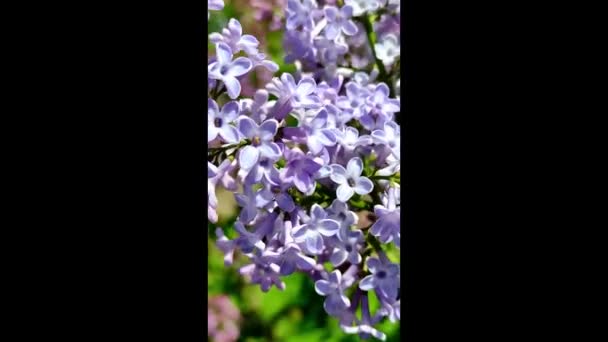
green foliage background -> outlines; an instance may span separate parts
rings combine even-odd
[[[238,269],[248,261],[237,252],[234,265],[228,267],[224,266],[223,254],[215,245],[215,229],[220,226],[229,238],[234,238],[236,234],[232,227],[236,214],[236,209],[232,194],[220,189],[218,193],[218,201],[220,205],[218,209],[219,219],[218,226],[209,224],[208,255],[208,296],[227,295],[240,310],[242,317],[240,341],[249,342],[275,341],[280,342],[310,342],[319,341],[336,342],[361,341],[358,336],[344,334],[339,327],[338,320],[327,315],[323,308],[324,297],[319,296],[314,290],[314,284],[309,278],[299,273],[283,278],[287,288],[282,292],[273,287],[268,293],[263,293],[258,286],[246,283],[245,279],[239,275]],[[226,0],[224,10],[219,12],[212,11],[208,24],[208,32],[220,32],[230,18],[235,18],[242,22],[244,35],[253,33],[247,26],[256,24],[255,20],[246,17],[253,11],[246,1],[234,1]],[[277,75],[295,70],[294,65],[287,65],[283,62],[282,31],[265,32],[266,41],[265,52],[281,67]],[[399,341],[400,325],[386,321],[377,327],[387,335],[387,341]],[[369,302],[373,313],[378,304],[373,295]],[[214,52],[214,47],[209,43],[209,51]]]

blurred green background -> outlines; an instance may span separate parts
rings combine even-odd
[[[267,294],[261,291],[259,285],[248,284],[244,278],[239,275],[238,269],[247,263],[247,258],[236,252],[234,265],[228,267],[224,266],[223,254],[215,245],[215,229],[220,226],[228,238],[232,239],[237,235],[232,227],[237,214],[237,209],[232,194],[218,187],[219,221],[217,225],[209,224],[208,257],[208,296],[227,295],[235,306],[241,311],[240,334],[238,341],[250,342],[273,341],[297,342],[330,341],[341,342],[362,340],[356,335],[346,335],[339,327],[338,320],[327,315],[323,308],[324,297],[315,294],[313,281],[299,273],[283,278],[287,288],[282,292],[273,287]],[[292,65],[285,65],[283,61],[282,31],[270,32],[268,23],[258,22],[253,17],[253,10],[248,1],[235,1],[225,0],[225,9],[219,12],[212,11],[208,24],[209,33],[220,32],[230,18],[237,18],[243,26],[243,34],[252,34],[261,41],[261,50],[280,66],[279,75],[283,72],[292,72],[296,68]],[[399,341],[399,324],[386,321],[376,327],[387,335],[387,341]],[[369,299],[372,312],[377,308],[377,302],[374,297]],[[264,82],[262,77],[253,78],[253,84]],[[210,55],[215,51],[214,47],[209,43]]]

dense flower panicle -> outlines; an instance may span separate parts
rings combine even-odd
[[[221,31],[209,35],[209,41],[215,45],[215,54],[208,60],[208,141],[210,149],[208,160],[208,219],[210,223],[225,222],[218,217],[217,189],[221,187],[233,193],[239,212],[233,226],[236,237],[230,240],[224,233],[224,227],[216,227],[217,245],[224,255],[224,263],[231,266],[237,254],[250,261],[240,268],[240,274],[266,292],[273,286],[281,290],[285,288],[283,278],[297,272],[305,274],[314,281],[314,290],[324,298],[324,312],[337,318],[344,333],[385,340],[387,336],[375,327],[384,320],[396,322],[400,319],[400,264],[389,251],[400,248],[400,126],[397,119],[400,110],[399,43],[399,3],[391,0],[275,0],[266,2],[253,1],[254,16],[267,24],[284,25],[283,44],[286,62],[295,64],[296,72],[276,75],[261,89],[252,88],[243,78],[258,65],[273,74],[279,70],[278,65],[267,58],[257,38],[244,32],[239,20],[231,19]],[[379,301],[378,309],[371,313],[368,296],[371,290]],[[223,1],[209,1],[211,11],[223,7]],[[360,219],[360,215],[374,212],[372,221]],[[369,27],[376,31],[377,40],[370,42]],[[274,6],[281,6],[283,16],[278,15]],[[354,314],[361,309],[361,319]]]

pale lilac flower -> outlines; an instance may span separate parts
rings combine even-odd
[[[395,157],[400,161],[400,127],[393,121],[389,121],[384,124],[384,130],[376,130],[372,132],[372,136],[376,143],[383,144],[388,146]]]
[[[363,169],[363,161],[357,157],[349,161],[346,169],[342,166],[338,164],[332,165],[332,173],[330,177],[338,186],[336,194],[339,201],[346,202],[356,193],[360,195],[364,195],[370,193],[373,188],[373,184],[369,178],[361,176]]]
[[[388,87],[385,83],[379,83],[376,87],[372,93],[367,99],[367,104],[371,110],[375,110],[380,112],[386,115],[395,113],[400,111],[400,101],[396,99],[390,99],[389,97],[390,91]]]
[[[316,263],[315,259],[314,259],[303,254],[301,250],[297,245],[292,243],[293,244],[288,244],[282,252],[279,263],[280,269],[280,274],[284,276],[292,273],[299,269],[306,271],[311,270]]]
[[[315,181],[315,174],[321,167],[321,165],[297,149],[286,149],[285,151],[287,162],[286,167],[282,170],[281,175],[282,181],[293,183],[296,188],[303,193],[309,195],[313,193],[316,184]]]
[[[276,179],[272,180],[274,184],[266,183],[264,187],[258,194],[258,205],[264,207],[271,203],[276,203],[279,208],[287,212],[291,212],[295,208],[295,204],[291,196],[287,191],[292,185],[288,183],[282,183],[279,178],[277,173],[276,175],[275,174]]]
[[[353,12],[353,6],[346,5],[339,9],[333,6],[328,6],[324,8],[325,17],[327,18],[327,25],[325,28],[325,36],[329,39],[334,39],[342,32],[346,35],[352,36],[356,34],[358,30],[357,27],[351,19]]]
[[[327,109],[322,108],[311,122],[305,128],[307,135],[306,143],[309,149],[315,156],[320,153],[324,146],[332,146],[336,144],[337,140],[335,135],[332,129],[326,128],[328,117]]]
[[[350,5],[353,9],[353,16],[359,16],[367,12],[372,12],[377,10],[380,6],[380,2],[377,0],[344,0],[345,5]]]
[[[389,65],[394,63],[396,58],[400,55],[400,44],[397,37],[393,34],[388,34],[379,42],[375,44],[375,48],[378,59],[382,60],[385,65]]]
[[[341,327],[344,332],[348,334],[358,334],[362,339],[366,339],[372,336],[382,341],[386,340],[386,335],[373,327],[373,325],[377,323],[379,319],[372,319],[370,314],[368,300],[367,295],[363,295],[361,298],[361,305],[362,319],[360,320],[353,318],[356,322],[356,326],[341,324]]]
[[[262,252],[256,251],[252,257],[253,263],[242,267],[239,271],[241,275],[250,277],[251,284],[252,283],[261,285],[261,289],[263,292],[267,292],[273,284],[282,291],[285,287],[285,283],[280,278],[280,266],[276,263],[279,259],[279,253],[267,251]]]
[[[320,37],[316,37],[313,41],[314,46],[318,49],[320,59],[324,63],[326,69],[330,65],[335,66],[343,55],[345,55],[348,51],[348,45],[342,39],[330,40],[325,37],[321,36]]]
[[[252,186],[245,186],[243,194],[237,193],[235,195],[235,199],[238,205],[242,208],[239,215],[239,220],[245,223],[249,223],[255,219],[258,213],[258,209],[256,201],[257,193]]]
[[[360,290],[369,291],[374,289],[384,295],[389,299],[394,301],[397,298],[399,289],[399,266],[396,264],[390,263],[385,257],[383,262],[376,258],[371,257],[368,258],[366,263],[368,269],[371,274],[365,277],[360,281],[359,286]]]
[[[209,35],[209,39],[213,44],[224,43],[229,46],[233,54],[235,54],[242,50],[246,52],[249,55],[258,53],[259,41],[254,36],[246,34],[247,35],[242,35],[242,27],[239,21],[233,18],[228,21],[227,28],[222,29],[222,33],[212,33]]]
[[[233,54],[229,46],[224,43],[218,43],[216,46],[217,59],[218,60],[208,65],[208,73],[209,77],[223,82],[231,99],[236,99],[239,95],[241,91],[241,86],[237,77],[244,75],[252,69],[252,63],[247,57],[239,57],[232,61]]]
[[[323,236],[329,237],[337,234],[340,226],[336,221],[327,218],[327,214],[323,208],[317,204],[313,204],[310,213],[310,219],[304,224],[294,228],[293,237],[296,243],[302,243],[306,251],[311,254],[317,255],[322,253],[324,248]]]
[[[304,29],[309,31],[313,29],[314,25],[314,21],[312,15],[313,10],[317,7],[313,0],[303,0],[303,3],[299,0],[288,0],[286,12],[287,12],[286,29],[290,31],[294,30],[299,27],[303,27]]]
[[[224,8],[224,4],[223,0],[208,0],[208,9],[211,10],[219,11],[223,9]]]
[[[333,316],[337,316],[339,315],[350,306],[350,300],[345,295],[343,291],[342,276],[340,270],[335,270],[329,274],[328,280],[323,279],[319,280],[315,283],[315,290],[318,294],[326,297],[324,304],[324,308],[327,313]]]
[[[395,188],[389,188],[384,205],[378,204],[374,205],[374,214],[376,215],[377,219],[370,229],[370,233],[377,237],[383,243],[387,243],[394,242],[397,247],[400,247],[400,209],[396,204]]]
[[[359,131],[353,127],[347,126],[342,130],[338,131],[337,137],[339,143],[345,150],[350,152],[354,151],[356,147],[370,145],[373,141],[372,137],[368,135],[363,135],[359,136]]]
[[[219,136],[225,143],[237,143],[239,139],[239,134],[236,128],[230,124],[239,116],[239,106],[237,102],[233,101],[226,103],[222,108],[220,113],[217,103],[213,99],[208,99],[208,142],[210,142]]]
[[[316,87],[316,83],[313,78],[307,77],[303,77],[296,86],[295,80],[292,75],[285,73],[279,78],[274,78],[267,86],[268,91],[279,98],[279,102],[290,101],[292,108],[319,108],[321,105],[321,100],[315,93]]]
[[[278,130],[278,123],[275,119],[268,120],[259,125],[254,122],[251,118],[245,117],[241,117],[238,122],[238,128],[242,135],[251,141],[251,145],[247,145],[240,150],[239,159],[239,163],[240,167],[246,170],[250,170],[257,164],[260,157],[261,156],[276,160],[281,155],[281,151],[278,145],[272,141]]]
[[[364,236],[361,230],[356,230],[353,231],[341,229],[339,232],[338,237],[339,237],[330,257],[330,262],[336,267],[340,266],[347,260],[353,265],[361,263],[362,257],[359,251],[364,243]]]
[[[346,96],[339,96],[336,102],[337,107],[350,112],[354,118],[359,118],[366,113],[366,100],[371,94],[366,88],[354,82],[348,82],[345,86],[346,92]]]
[[[335,199],[329,207],[327,208],[328,218],[332,219],[338,222],[341,227],[341,231],[349,231],[351,226],[356,225],[358,221],[358,217],[356,213],[352,211],[350,211],[348,206],[345,202]],[[342,237],[339,234],[338,237]]]

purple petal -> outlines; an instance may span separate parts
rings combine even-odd
[[[382,111],[386,112],[387,113],[392,113],[399,112],[400,110],[400,106],[396,104],[391,101],[386,101],[382,107]]]
[[[259,41],[254,36],[250,35],[246,34],[248,35],[243,35],[240,39],[239,43],[240,43],[256,47],[259,45]]]
[[[339,270],[333,270],[329,275],[329,282],[333,283],[334,284],[340,284],[341,282],[341,274]]]
[[[326,110],[325,109],[321,109],[312,121],[310,126],[314,128],[321,128],[325,126],[327,122],[328,114]]]
[[[313,220],[320,220],[324,219],[327,215],[323,208],[319,205],[315,203],[314,203],[311,208],[310,215]]]
[[[337,195],[337,199],[343,202],[347,202],[354,194],[354,191],[348,184],[344,183],[337,188],[336,195]]]
[[[278,128],[278,123],[275,119],[271,119],[264,122],[260,125],[259,130],[260,138],[265,141],[273,140],[271,139],[276,135]]]
[[[332,172],[330,176],[330,179],[337,184],[342,184],[347,182],[346,173],[346,171],[343,166],[342,166],[338,164],[333,164],[332,166],[331,164],[332,170]]]
[[[252,69],[252,61],[245,57],[239,57],[236,59],[231,63],[226,75],[229,76],[237,77],[243,75],[248,72]]]
[[[374,287],[374,279],[373,275],[369,275],[365,277],[360,281],[359,286],[360,289],[366,291],[372,290]]]
[[[216,44],[216,48],[217,60],[220,66],[221,65],[225,65],[231,62],[232,58],[232,51],[228,45],[222,42]]]
[[[237,125],[239,130],[245,137],[250,139],[254,137],[258,132],[258,126],[251,118],[243,116],[239,120]]]
[[[390,92],[388,87],[385,83],[381,83],[377,85],[377,86],[374,93],[374,100],[379,100],[376,102],[383,102],[384,99],[388,98]]]
[[[361,175],[363,168],[363,163],[361,159],[357,157],[355,157],[348,162],[346,170],[347,176],[351,178],[356,179]]]
[[[364,195],[370,193],[373,189],[373,185],[372,181],[365,177],[361,177],[356,180],[356,181],[354,189],[355,192],[360,195]]]
[[[395,264],[390,264],[387,268],[387,274],[389,277],[393,277],[399,274],[399,266]]]
[[[231,143],[236,143],[239,141],[239,137],[238,132],[236,128],[232,126],[225,126],[220,130],[219,134],[226,142]]]
[[[369,258],[367,261],[367,267],[371,273],[376,273],[376,272],[381,266],[381,265],[380,261],[376,258]]]
[[[320,131],[314,136],[325,146],[332,146],[336,144],[337,140],[336,136],[335,135],[331,130],[328,129],[324,129]]]
[[[324,245],[322,236],[317,232],[313,231],[308,231],[306,235],[305,245],[308,251],[313,254],[321,254],[323,250]]]
[[[240,94],[241,90],[241,86],[239,80],[238,80],[234,77],[233,76],[225,75],[222,79],[226,87],[227,91],[228,94],[231,99],[236,99]]]
[[[352,36],[357,34],[358,30],[357,26],[356,26],[352,20],[348,20],[343,23],[342,30],[343,31],[345,35]]]
[[[239,163],[241,168],[245,170],[250,170],[258,162],[259,156],[259,150],[252,146],[246,146],[241,149],[239,156]]]
[[[289,275],[295,272],[296,268],[296,267],[295,263],[290,260],[285,260],[281,263],[280,268],[280,274],[283,275]]]
[[[299,243],[304,241],[306,236],[307,230],[308,230],[306,225],[300,225],[302,226],[295,227],[292,231],[292,235],[295,241]]]
[[[316,263],[315,259],[306,256],[302,254],[298,253],[297,255],[296,253],[296,263],[299,268],[303,270],[309,270],[313,268]]]
[[[240,110],[239,105],[236,101],[230,101],[223,106],[222,111],[221,110],[222,117],[225,121],[230,122],[234,121],[238,116]]]
[[[298,190],[304,193],[308,193],[313,185],[313,183],[311,179],[307,174],[302,172],[297,172],[293,180],[294,184]]]
[[[337,234],[338,231],[340,227],[339,223],[333,220],[329,219],[323,219],[318,222],[317,231],[321,234],[328,237]]]
[[[279,147],[276,143],[272,142],[271,142],[259,146],[258,148],[260,151],[261,156],[274,160],[279,157],[281,156],[281,151]]]
[[[321,279],[316,282],[315,283],[315,290],[318,294],[322,296],[326,296],[335,291],[335,288],[326,280]]]
[[[350,5],[344,5],[340,10],[340,12],[343,18],[348,18],[352,17],[353,13],[353,7]]]
[[[331,23],[329,23],[325,28],[325,37],[330,40],[332,40],[336,38],[339,34],[341,29],[339,24],[335,22]]]
[[[219,129],[213,125],[209,125],[208,128],[208,142],[210,142],[216,138],[219,133]]]
[[[316,83],[313,78],[307,77],[303,77],[298,84],[296,91],[300,96],[304,97],[309,94],[313,93],[316,87]]]
[[[330,258],[330,262],[331,262],[333,266],[339,266],[347,260],[348,254],[345,250],[336,248]]]
[[[235,33],[239,36],[243,35],[242,34],[242,28],[240,22],[233,18],[229,20],[228,27],[230,31]]]
[[[317,171],[321,168],[320,164],[310,159],[304,159],[301,164],[301,167],[306,173],[311,174],[315,173]]]
[[[336,7],[332,6],[328,6],[324,8],[324,13],[326,17],[329,22],[334,21],[336,18],[338,13],[338,9]]]
[[[212,114],[215,118],[215,115],[219,112],[219,108],[217,104],[214,100],[209,98],[208,101],[208,116],[212,116]]]
[[[324,308],[328,314],[335,316],[340,315],[344,309],[348,307],[350,303],[346,297],[346,302],[340,295],[334,294],[329,295],[324,302]]]
[[[309,149],[314,155],[318,155],[320,153],[324,146],[320,140],[314,135],[310,136],[309,136],[307,141],[307,145]]]
[[[287,212],[291,212],[295,208],[295,204],[291,196],[287,194],[283,193],[280,193],[280,194],[276,196],[276,201],[279,207],[283,210]]]

